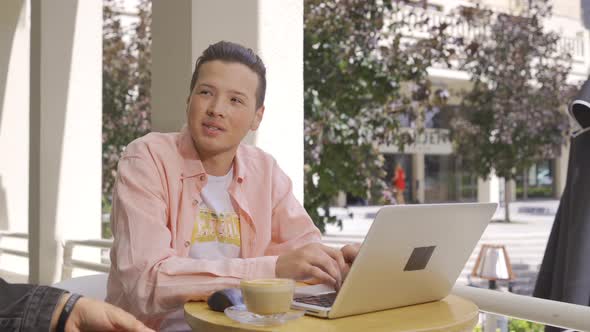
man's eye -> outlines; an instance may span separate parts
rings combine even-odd
[[[241,100],[238,98],[233,97],[232,99],[231,97],[231,102],[234,103],[238,103],[243,104],[242,100]]]
[[[211,92],[207,90],[202,90],[198,93],[200,94],[205,95],[211,95]]]

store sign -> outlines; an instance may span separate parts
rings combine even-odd
[[[418,134],[416,130],[411,128],[404,128],[403,131],[407,132],[415,138],[413,144],[407,145],[404,148],[403,152],[396,146],[386,146],[384,145],[379,148],[382,153],[406,153],[411,154],[420,153],[424,154],[447,155],[453,153],[452,143],[450,137],[450,130],[446,129],[442,129],[428,128]]]

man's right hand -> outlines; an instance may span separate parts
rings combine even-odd
[[[104,302],[91,299],[86,297],[81,297],[76,303],[66,323],[65,328],[66,332],[102,331],[109,332],[113,331],[124,332],[155,332],[148,328],[134,317],[130,314],[119,308]],[[64,301],[59,301],[64,303],[69,294],[62,296]],[[54,315],[61,313],[60,305]],[[56,322],[52,327],[51,331],[55,330]]]
[[[319,243],[311,243],[293,251],[279,256],[276,265],[276,276],[280,278],[289,278],[299,280],[314,278],[325,284],[333,285],[335,289],[339,289],[343,281],[345,274],[348,269],[342,253],[340,250],[323,245]]]

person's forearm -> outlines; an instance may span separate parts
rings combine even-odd
[[[113,304],[120,306],[144,322],[155,319],[169,312],[171,307],[178,306],[189,300],[206,300],[209,295],[215,291],[225,288],[238,287],[241,279],[275,278],[277,256],[266,256],[250,258],[237,258],[217,260],[208,260],[174,256],[164,260],[154,259],[159,264],[148,263],[143,271],[133,267],[133,271],[116,269],[112,272],[112,278],[120,280],[123,284],[128,283],[125,288],[131,290],[125,293],[123,288],[111,289],[109,290]],[[135,272],[140,271],[140,275],[130,274]],[[145,270],[149,271],[150,275],[144,274]],[[133,307],[128,305],[134,303]]]
[[[50,332],[55,332],[57,326],[58,320],[60,316],[67,301],[71,294],[69,293],[64,293],[60,298],[57,303],[51,318],[50,327]]]
[[[15,326],[19,326],[18,331],[23,332],[42,331],[48,331],[50,328],[52,316],[58,303],[64,292],[63,290],[46,286],[40,286],[25,284],[9,284],[0,278],[0,319],[6,324]]]

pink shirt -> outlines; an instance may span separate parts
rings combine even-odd
[[[107,301],[127,310],[151,327],[157,328],[165,315],[180,308],[187,300],[205,300],[212,292],[224,288],[237,286],[240,279],[269,278],[275,277],[275,265],[279,255],[309,243],[321,241],[320,233],[302,206],[293,195],[291,181],[272,157],[256,147],[241,144],[234,160],[234,176],[229,192],[234,208],[240,218],[241,258],[217,260],[196,259],[188,257],[193,226],[198,214],[201,190],[207,181],[207,175],[194,147],[191,137],[186,127],[179,133],[151,133],[129,144],[119,163],[116,183],[113,195],[112,226],[114,242],[111,252],[111,267],[109,276]]]

